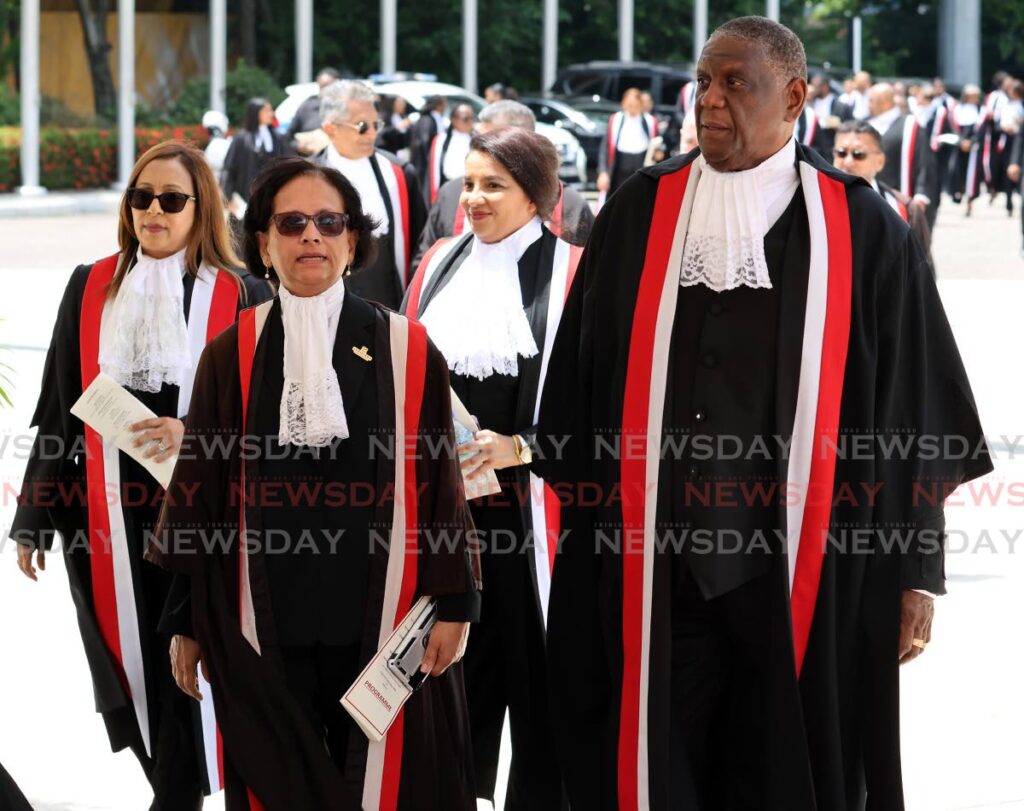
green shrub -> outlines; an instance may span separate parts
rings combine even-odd
[[[287,96],[270,74],[258,67],[249,65],[240,59],[233,70],[229,71],[226,77],[226,112],[233,129],[241,125],[246,103],[252,97],[266,97],[275,108]],[[182,92],[169,112],[171,120],[177,122],[200,122],[204,113],[209,109],[210,84],[208,77],[195,77],[184,85]]]
[[[11,126],[17,126],[20,122],[20,100],[18,94],[11,89],[6,83],[0,82],[0,127]]]
[[[44,128],[40,134],[40,183],[47,189],[56,190],[107,188],[113,184],[117,175],[117,129],[58,129]],[[10,192],[21,184],[20,159],[20,128],[0,129],[0,192]],[[156,144],[169,139],[183,139],[193,141],[202,149],[208,142],[208,133],[200,126],[187,127],[139,128],[135,130],[137,156]]]

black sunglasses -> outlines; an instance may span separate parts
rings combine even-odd
[[[151,190],[132,187],[127,190],[127,200],[130,207],[140,211],[149,209],[154,198],[158,200],[162,211],[166,213],[178,213],[182,211],[188,201],[196,201],[197,197],[180,192],[167,191],[157,195]]]
[[[375,131],[379,131],[383,125],[383,121],[379,119],[372,122],[362,121],[354,123],[344,122],[344,125],[356,129],[359,135],[364,135],[372,127]]]
[[[343,233],[349,222],[349,216],[343,213],[326,211],[321,211],[314,215],[308,215],[302,212],[292,211],[272,215],[271,219],[280,235],[287,237],[299,237],[305,232],[308,222],[312,220],[318,232],[322,235],[328,237],[336,237]]]
[[[834,156],[839,159],[845,159],[848,155],[856,161],[863,161],[870,155],[875,153],[856,150],[849,150],[841,148],[834,148],[833,151]]]

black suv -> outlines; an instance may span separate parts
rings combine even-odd
[[[693,78],[692,70],[683,67],[644,62],[592,61],[584,64],[571,65],[560,70],[549,92],[556,97],[564,99],[571,104],[576,101],[605,101],[613,104],[617,107],[624,92],[632,86],[652,94],[656,111],[659,115],[670,115],[676,108],[683,85]]]

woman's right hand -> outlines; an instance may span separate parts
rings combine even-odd
[[[204,678],[210,680],[198,641],[182,635],[174,635],[170,647],[170,657],[173,676],[178,687],[185,693],[198,701],[202,701],[202,696],[198,687],[198,674],[197,667],[201,665]]]
[[[35,567],[32,564],[33,547],[19,543],[17,546],[17,561],[19,569],[29,578],[34,581],[38,580]],[[37,563],[41,571],[45,571],[45,554],[43,550],[39,549],[37,555]]]
[[[598,176],[596,183],[598,191],[603,192],[607,192],[610,187],[610,175],[606,172],[601,172]]]

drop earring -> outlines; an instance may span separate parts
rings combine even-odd
[[[272,266],[273,265],[266,265],[265,268],[265,272],[264,277],[266,280],[270,280],[270,270]]]

